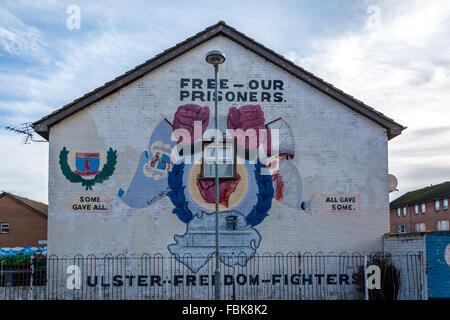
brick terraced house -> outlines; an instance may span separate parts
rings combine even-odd
[[[448,231],[450,218],[449,208],[450,190],[450,181],[436,185],[427,187],[409,192],[390,203],[390,233],[397,233],[424,232],[429,231]]]
[[[0,248],[9,247],[36,247],[44,245],[42,241],[47,239],[47,217],[48,207],[46,204],[5,192],[0,193]]]

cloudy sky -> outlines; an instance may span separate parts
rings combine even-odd
[[[221,20],[234,27],[407,127],[403,134],[389,142],[389,171],[398,177],[400,191],[390,195],[393,199],[413,189],[450,180],[450,32],[450,0],[357,0],[225,1],[114,1],[0,0],[0,189],[41,201],[47,202],[48,144],[39,142],[24,145],[20,136],[5,130],[5,126],[20,127],[22,123],[36,120],[110,80],[168,48]],[[67,21],[73,13],[72,5],[80,9],[80,28],[68,28]]]

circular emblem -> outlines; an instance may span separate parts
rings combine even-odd
[[[446,262],[450,267],[450,244],[448,245],[447,246],[445,250],[444,255],[444,257]]]
[[[236,166],[236,170],[240,178],[237,185],[235,190],[230,194],[228,201],[228,207],[222,204],[219,204],[219,211],[225,211],[230,210],[239,204],[245,197],[247,193],[248,189],[248,173],[245,165],[237,164]],[[187,187],[190,196],[195,203],[202,208],[212,212],[215,211],[215,203],[209,203],[205,201],[197,184],[197,178],[200,174],[201,168],[201,164],[193,164],[188,176]]]

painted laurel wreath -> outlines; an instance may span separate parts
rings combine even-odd
[[[110,176],[114,173],[117,160],[117,150],[109,149],[107,153],[107,161],[102,170],[92,179],[85,179],[79,175],[73,172],[68,164],[68,155],[69,151],[64,147],[61,151],[59,157],[59,162],[63,175],[71,182],[76,183],[80,183],[87,188],[85,190],[92,190],[92,187],[97,183],[101,183],[109,179]]]
[[[251,212],[247,215],[246,220],[247,224],[253,227],[261,223],[268,215],[268,211],[270,210],[274,194],[274,190],[272,182],[272,177],[269,175],[261,175],[260,169],[264,167],[259,161],[255,166],[254,172],[258,188],[257,201]],[[178,165],[174,165],[168,176],[168,183],[170,191],[167,194],[175,207],[172,212],[176,214],[181,221],[187,224],[193,217],[192,211],[188,208],[188,202],[185,197],[184,191],[185,187],[182,180],[183,177],[185,164],[182,163]]]

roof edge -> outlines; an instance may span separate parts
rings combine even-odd
[[[34,208],[30,206],[18,199],[12,194],[7,192],[3,192],[0,194],[0,198],[4,196],[5,196],[15,201],[28,209],[29,209],[35,213],[47,219],[48,219],[48,215],[45,214]],[[30,198],[29,200],[31,200]],[[34,201],[33,199],[32,201]]]
[[[329,83],[309,72],[251,38],[231,27],[221,20],[216,24],[211,26],[191,37],[159,54],[100,87],[90,92],[35,122],[32,125],[33,129],[46,140],[49,141],[49,135],[50,127],[82,109],[94,103],[115,92],[159,67],[201,44],[218,35],[222,35],[239,44],[258,55],[268,60],[279,67],[320,91],[373,121],[383,127],[387,129],[388,141],[402,133],[406,128],[392,119],[379,112]]]
[[[450,181],[446,181],[441,183],[409,191],[392,201],[391,201],[389,206],[390,210],[405,207],[411,206],[417,204],[439,200],[443,199],[450,198],[450,193],[447,197],[440,194],[435,194],[450,184]],[[418,193],[413,199],[409,199],[414,193]],[[430,188],[438,188],[438,189],[430,191]],[[406,200],[402,200],[403,197]],[[431,196],[427,195],[431,194]]]

